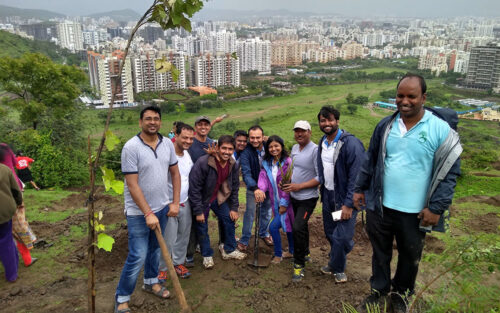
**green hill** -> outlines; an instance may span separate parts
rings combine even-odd
[[[65,15],[58,13],[45,10],[33,9],[24,9],[13,7],[8,6],[0,5],[0,18],[7,17],[18,16],[24,18],[35,18],[43,20],[48,20],[52,18],[65,17]]]
[[[4,31],[0,31],[0,57],[10,56],[11,57],[19,57],[26,53],[41,53],[46,55],[56,62],[63,63],[71,65],[80,63],[77,56],[69,51],[58,46],[51,42],[32,40]]]

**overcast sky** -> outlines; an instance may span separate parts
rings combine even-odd
[[[500,16],[500,1],[496,0],[305,0],[211,0],[204,6],[211,9],[246,10],[287,9],[291,11],[304,11],[316,13],[334,13],[352,16],[394,16],[427,17],[460,16]],[[0,4],[23,8],[44,9],[70,15],[83,15],[113,10],[130,8],[142,14],[152,2],[147,0],[86,0],[82,1],[74,0],[0,0]]]

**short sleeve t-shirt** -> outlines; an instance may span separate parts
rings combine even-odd
[[[189,149],[189,153],[194,164],[201,156],[202,156],[206,154],[205,150],[203,150],[208,148],[209,144],[211,144],[215,141],[207,137],[204,143],[200,141],[195,138],[193,138],[193,143]]]
[[[19,170],[21,170],[29,167],[30,164],[34,162],[34,160],[28,157],[24,156],[21,156],[16,158],[16,168]]]
[[[190,154],[185,150],[183,156],[177,156],[178,162],[178,166],[181,178],[180,203],[184,203],[188,200],[189,180],[189,174],[193,165]],[[171,178],[169,175],[169,181],[168,185],[169,189],[169,194],[173,196],[173,187]]]
[[[121,165],[123,174],[138,174],[138,183],[146,200],[153,212],[157,212],[173,201],[172,193],[169,193],[168,182],[170,177],[169,168],[178,163],[174,147],[170,139],[164,137],[158,134],[158,143],[155,150],[144,142],[138,134],[129,140],[123,147],[121,157]],[[132,198],[125,179],[124,197],[125,201],[125,215],[144,215]]]
[[[294,183],[301,183],[306,182],[314,178],[319,182],[319,179],[317,163],[317,152],[318,148],[316,144],[311,141],[301,150],[299,145],[295,144],[292,148],[291,155],[293,162],[293,168],[291,181]],[[313,187],[300,190],[296,192],[291,192],[290,194],[294,199],[301,200],[316,198],[319,196],[318,187]]]
[[[386,157],[384,161],[383,196],[383,205],[392,209],[407,213],[418,213],[425,207],[425,200],[432,174],[434,155],[436,151],[448,135],[450,128],[446,122],[435,116],[430,112],[426,111],[421,120],[408,131],[404,125],[400,126],[400,115],[394,121],[386,143]]]

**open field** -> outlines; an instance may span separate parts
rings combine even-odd
[[[345,285],[336,285],[331,277],[320,274],[319,269],[326,262],[329,248],[323,232],[321,211],[319,203],[310,222],[312,263],[308,264],[304,283],[297,285],[291,284],[291,264],[286,261],[268,268],[256,270],[247,266],[246,261],[222,261],[216,245],[218,236],[215,218],[210,218],[212,246],[215,251],[215,268],[210,271],[202,270],[200,254],[195,256],[196,266],[190,279],[181,281],[189,304],[197,306],[195,312],[337,312],[342,309],[342,303],[359,304],[369,290],[369,280],[371,273],[371,246],[364,232],[360,214],[356,228],[355,247],[348,257],[347,273],[349,280]],[[37,236],[54,245],[32,250],[34,256],[40,259],[33,267],[25,268],[21,261],[18,281],[14,285],[0,280],[0,311],[10,313],[47,312],[86,312],[87,277],[86,248],[87,215],[84,203],[88,196],[86,186],[69,190],[43,190],[38,192],[28,189],[25,194],[28,220]],[[307,119],[313,125],[313,140],[317,141],[320,135],[316,120],[316,114],[322,105],[344,103],[348,93],[368,96],[371,101],[378,100],[380,91],[394,88],[396,81],[386,81],[378,83],[356,84],[337,86],[301,87],[295,95],[257,100],[228,102],[220,109],[205,109],[198,112],[163,116],[163,133],[167,133],[173,121],[180,120],[193,123],[196,116],[203,114],[213,118],[226,112],[230,117],[214,127],[213,137],[226,133],[231,133],[237,128],[245,129],[258,121],[268,134],[277,134],[283,137],[289,146],[293,143],[293,123],[299,119]],[[494,245],[500,241],[500,162],[492,162],[487,169],[469,171],[459,179],[452,208],[451,231],[444,235],[431,235],[427,237],[424,255],[443,253],[447,240],[457,239],[473,234],[486,234]],[[99,250],[97,257],[97,312],[111,312],[115,290],[127,252],[127,229],[123,211],[123,197],[100,190],[95,209],[103,211],[106,230],[116,241],[113,249],[110,253]],[[376,108],[372,110],[359,107],[355,114],[342,113],[340,121],[341,127],[355,134],[367,146],[373,129],[379,120],[391,112]],[[461,121],[459,131],[471,139],[465,143],[474,149],[491,149],[498,146],[500,127],[498,123],[471,121]],[[133,312],[178,312],[179,308],[175,299],[162,301],[141,291],[141,277],[131,301]],[[115,110],[111,127],[124,141],[139,132],[137,109]],[[96,142],[104,122],[96,111],[86,111],[87,132]],[[439,270],[437,265],[424,259],[417,280],[421,286],[435,277]],[[493,295],[500,293],[500,277],[498,269],[484,276],[484,284]],[[473,288],[472,293],[484,294],[484,308],[498,310],[498,298]],[[245,201],[244,188],[240,188],[240,215],[243,215]],[[437,293],[440,282],[424,295],[424,300]],[[440,87],[441,80],[429,81],[430,89]],[[423,302],[421,312],[426,311],[431,304]],[[242,219],[240,218],[237,236],[241,234]],[[262,251],[271,254],[270,248],[263,247]],[[167,281],[167,287],[172,291],[171,283]]]
[[[383,72],[387,73],[396,72],[406,73],[408,71],[406,70],[401,68],[387,67],[375,67],[373,68],[359,69],[359,71],[363,71],[369,74],[371,74],[377,72]]]

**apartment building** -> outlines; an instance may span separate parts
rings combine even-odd
[[[99,94],[104,106],[108,106],[111,104],[113,93],[115,94],[115,99],[114,103],[120,105],[134,102],[132,79],[131,64],[130,58],[124,59],[124,53],[118,50],[106,55],[101,55],[92,51],[88,51],[87,53],[89,64],[89,73],[91,85]],[[119,69],[123,62],[122,74],[120,79],[118,79]]]
[[[467,88],[492,89],[496,92],[500,92],[500,43],[490,43],[489,45],[474,47],[471,49],[467,73],[464,83]]]
[[[437,77],[442,72],[448,72],[447,55],[442,52],[440,53],[428,53],[425,55],[420,56],[419,60],[418,69],[430,69]]]
[[[83,43],[82,26],[80,23],[72,21],[67,21],[56,24],[57,41],[61,47],[71,50],[72,52],[84,50]]]
[[[364,48],[362,44],[357,43],[353,41],[345,43],[342,46],[342,50],[346,51],[345,52],[345,56],[344,59],[348,59],[363,58],[363,52]]]
[[[153,50],[143,54],[131,57],[132,69],[132,76],[134,84],[134,92],[139,93],[145,91],[174,90],[175,89],[186,89],[186,83],[185,57],[183,53],[175,53],[172,51],[165,52],[165,54],[161,54]],[[155,68],[155,60],[163,58],[163,56],[179,70],[178,81],[173,81],[171,72],[162,73],[158,73]]]
[[[230,53],[218,53],[214,55],[209,53],[203,55],[190,58],[190,69],[191,73],[190,77],[191,79],[190,86],[205,86],[213,88],[221,86],[232,86],[236,87],[240,86],[240,74],[239,61],[233,58]]]
[[[271,64],[273,66],[294,66],[302,64],[307,58],[307,53],[311,50],[315,49],[319,49],[319,43],[315,42],[287,41],[277,41],[272,43]]]
[[[271,74],[271,42],[267,40],[263,41],[258,38],[253,38],[251,39],[241,40],[237,41],[237,53],[241,72],[253,71],[257,71],[261,74]]]

